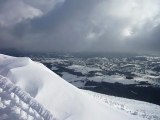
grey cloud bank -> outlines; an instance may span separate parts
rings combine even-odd
[[[160,49],[160,39],[159,41],[160,35],[160,0],[33,0],[0,0],[0,49],[5,49],[10,48],[21,49],[26,51],[49,52],[59,51],[78,52],[86,52],[84,51],[93,52],[124,52],[159,51]]]

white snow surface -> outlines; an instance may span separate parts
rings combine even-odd
[[[0,54],[0,75],[1,75],[8,78],[16,85],[28,93],[47,109],[55,116],[57,120],[146,120],[148,119],[137,115],[130,114],[124,111],[110,105],[87,94],[84,91],[77,88],[67,82],[56,74],[40,63],[35,62],[30,59],[31,58],[21,57],[12,57]],[[133,106],[135,107],[136,105],[136,101]],[[150,109],[151,107],[147,108]],[[137,105],[138,107],[138,102]]]
[[[97,99],[102,101],[107,104],[113,107],[117,108],[126,112],[133,115],[141,117],[147,120],[160,120],[160,106],[145,102],[134,100],[123,98],[112,96],[102,94],[89,91],[87,91],[85,90],[86,93]]]

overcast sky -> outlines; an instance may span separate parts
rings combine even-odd
[[[126,51],[130,52],[132,51],[136,52],[147,51],[160,51],[160,0],[0,0],[0,49],[13,48],[27,51],[46,52],[60,51],[79,52],[89,51],[98,52],[122,52]]]

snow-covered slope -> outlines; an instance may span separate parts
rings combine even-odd
[[[22,119],[29,120],[55,120],[55,119],[54,115],[44,108],[43,105],[39,104],[38,101],[37,101],[27,93],[19,87],[17,86],[8,79],[2,76],[0,76],[0,96],[1,100],[0,105],[0,120],[11,120],[9,119],[16,120],[24,120]]]
[[[22,57],[23,58],[9,57],[11,56],[0,55],[0,75],[1,75],[10,79],[12,83],[19,87],[28,93],[47,109],[55,116],[57,120],[130,120],[128,119],[133,120],[137,119],[140,120],[145,120],[146,118],[141,117],[129,114],[112,106],[94,98],[87,94],[83,91],[75,87],[61,78],[53,72],[40,63],[34,62],[31,59]]]
[[[89,91],[87,91],[85,90],[87,94],[88,94],[97,99],[102,101],[108,105],[109,105],[116,108],[126,112],[133,115],[141,117],[144,119],[149,120],[160,120],[160,106],[154,104],[141,101],[134,100],[130,99],[123,98],[112,96],[102,94]]]

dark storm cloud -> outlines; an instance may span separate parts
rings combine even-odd
[[[30,0],[29,1],[21,0],[16,0],[21,7],[17,7],[11,0],[6,0],[10,2],[8,2],[3,9],[3,12],[0,12],[0,43],[1,41],[0,47],[5,47],[22,48],[26,50],[33,51],[68,51],[72,52],[87,51],[91,51],[98,52],[103,51],[114,52],[118,51],[155,50],[159,50],[160,36],[159,34],[160,30],[160,14],[159,12],[160,8],[160,4],[159,0],[141,0],[143,1],[135,0],[119,0],[121,1],[113,0],[69,0],[57,2],[59,0],[46,1],[42,0],[34,2]],[[13,17],[8,9],[5,13],[5,11],[11,3],[12,8],[15,13]],[[22,9],[25,5],[29,9]],[[20,10],[23,12],[16,12]],[[4,5],[4,2],[0,3]],[[8,45],[12,42],[12,45]]]
[[[151,31],[143,30],[143,32],[139,35],[134,38],[132,38],[133,40],[128,44],[131,44],[134,49],[138,48],[138,49],[154,51],[159,51],[160,49],[160,45],[159,47],[160,43],[160,25],[156,27]]]
[[[83,1],[68,0],[61,6],[51,11],[47,14],[39,18],[36,18],[30,21],[25,21],[22,23],[18,24],[12,28],[13,30],[12,35],[18,38],[20,37],[21,41],[18,41],[18,45],[19,44],[30,47],[30,44],[38,44],[38,46],[33,48],[33,49],[41,51],[64,50],[79,50],[84,48],[85,44],[84,39],[85,39],[85,35],[87,32],[89,22],[87,16],[88,18],[88,14],[83,14],[86,12],[91,12],[92,8],[97,2],[93,0],[81,0]]]

